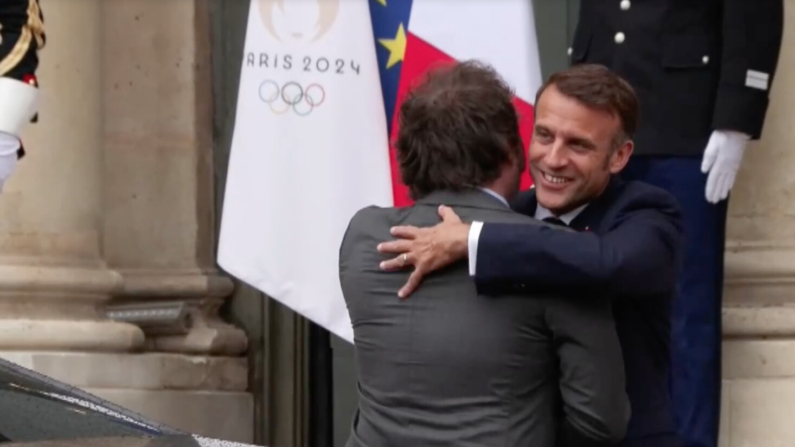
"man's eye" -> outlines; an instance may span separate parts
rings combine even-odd
[[[570,145],[576,149],[580,150],[585,149],[588,147],[584,142],[574,141],[576,142],[572,142]]]

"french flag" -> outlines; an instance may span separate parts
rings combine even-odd
[[[520,131],[526,148],[529,144],[533,127],[533,101],[542,81],[532,1],[525,0],[370,0],[370,11],[376,45],[382,89],[389,126],[390,141],[395,138],[398,124],[397,117],[401,101],[407,91],[424,72],[442,62],[475,59],[491,64],[515,90],[515,102],[520,118]],[[394,147],[390,145],[391,172],[395,207],[411,205],[407,188],[401,183]],[[522,178],[522,189],[530,187],[533,181],[525,171]]]

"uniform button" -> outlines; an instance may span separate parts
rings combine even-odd
[[[702,61],[704,65],[705,63],[705,65],[709,63],[709,56],[705,55],[704,57],[703,55]]]
[[[625,40],[625,35],[623,32],[619,32],[615,35],[614,39],[617,44],[620,44],[624,42]]]
[[[620,3],[620,8],[625,11],[630,9],[631,5],[631,4],[630,0],[622,0]]]
[[[573,50],[570,46],[567,51],[567,53],[570,57],[573,53]]]

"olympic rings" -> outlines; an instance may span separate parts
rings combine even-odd
[[[264,80],[259,87],[259,96],[262,101],[269,105],[270,109],[276,114],[283,114],[292,109],[298,116],[307,116],[317,107],[323,104],[326,98],[326,94],[324,88],[320,85],[316,83],[310,84],[305,88],[295,81],[289,81],[280,87],[276,81],[270,80]]]

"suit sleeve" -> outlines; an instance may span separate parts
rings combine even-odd
[[[604,233],[556,231],[547,227],[518,224],[485,223],[481,231],[478,249],[475,281],[481,291],[506,288],[513,290],[548,290],[575,292],[589,291],[625,296],[646,296],[650,294],[670,291],[679,267],[683,238],[682,220],[678,205],[670,196],[660,193],[648,200],[638,201],[624,208],[610,228]]]
[[[720,77],[713,120],[713,128],[743,132],[758,140],[761,134],[768,106],[769,92],[777,67],[783,32],[783,0],[723,0],[721,64]]]
[[[554,299],[547,305],[546,322],[552,333],[560,367],[559,385],[563,404],[564,418],[559,430],[558,447],[590,447],[615,445],[625,436],[630,414],[629,400],[626,391],[625,373],[622,353],[613,318],[609,298],[604,297],[587,301]]]

